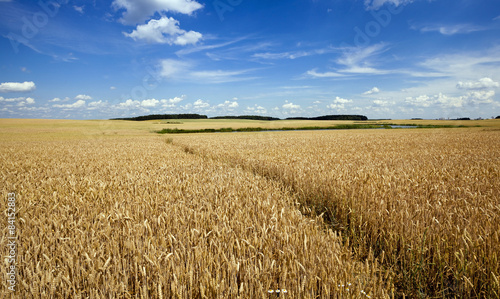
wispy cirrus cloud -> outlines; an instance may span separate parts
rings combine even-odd
[[[160,62],[160,75],[165,78],[169,79],[185,81],[190,81],[198,83],[224,83],[257,79],[253,76],[244,76],[247,74],[257,70],[255,69],[223,70],[218,69],[216,70],[196,70],[193,62],[171,59],[165,59]]]
[[[366,47],[350,47],[337,49],[342,52],[341,56],[334,61],[339,67],[333,71],[323,72],[318,72],[316,68],[306,72],[307,76],[315,78],[332,78],[358,74],[365,74],[380,75],[392,73],[394,71],[378,69],[375,66],[374,58],[388,50],[387,44],[383,43],[380,43]]]
[[[414,2],[414,0],[365,0],[364,3],[365,3],[365,7],[369,10],[373,10],[380,9],[383,5],[387,4],[391,4],[395,6],[405,5]]]
[[[424,33],[427,32],[437,32],[443,35],[449,36],[459,34],[466,34],[474,32],[483,31],[488,28],[472,24],[452,24],[450,25],[414,25],[410,28]]]
[[[293,60],[294,59],[316,55],[320,55],[334,52],[339,50],[330,47],[329,48],[325,48],[309,50],[292,51],[286,52],[275,52],[277,53],[268,52],[256,53],[252,55],[253,58],[257,58],[273,60],[278,59],[289,59]]]

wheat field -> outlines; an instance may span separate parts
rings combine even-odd
[[[313,210],[312,215],[321,215],[333,229],[342,233],[344,242],[360,261],[374,253],[388,276],[393,277],[397,296],[408,296],[414,298],[442,297],[479,298],[499,298],[500,264],[498,258],[500,243],[500,132],[496,129],[469,129],[375,130],[296,132],[282,132],[259,134],[230,134],[197,138],[190,136],[177,137],[174,141],[192,152],[242,168],[290,187],[297,199],[303,206]]]
[[[17,270],[15,292],[10,291],[6,279],[2,279],[0,297],[5,298],[274,298],[278,289],[283,298],[390,298],[391,284],[383,277],[374,258],[363,261],[355,260],[339,233],[327,228],[321,218],[312,218],[300,213],[291,190],[280,183],[212,159],[191,154],[162,136],[151,134],[145,136],[105,134],[81,134],[80,129],[69,135],[50,131],[45,138],[36,137],[37,127],[31,127],[32,139],[26,133],[18,138],[7,129],[2,130],[3,140],[0,147],[2,166],[1,192],[5,195],[0,208],[7,211],[7,193],[16,192]],[[7,248],[7,219],[5,215],[3,221],[2,248]],[[1,271],[2,277],[6,277],[8,263],[4,261]]]
[[[7,194],[16,192],[16,291],[9,290],[6,279],[2,279],[0,297],[7,298],[276,298],[279,290],[280,298],[453,298],[499,298],[499,270],[498,258],[500,219],[500,131],[495,128],[328,131],[161,135],[151,132],[158,124],[97,121],[51,122],[1,120],[0,125],[2,174],[2,247],[7,254]],[[9,264],[5,259],[0,273],[6,278]]]

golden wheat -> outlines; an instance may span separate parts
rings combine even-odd
[[[467,129],[431,129],[427,130],[378,130],[223,134],[198,136],[176,136],[173,141],[195,153],[245,169],[279,182],[291,188],[292,193],[303,206],[324,217],[336,230],[343,233],[345,244],[349,244],[358,259],[364,260],[372,251],[387,271],[386,275],[394,277],[399,296],[424,297],[469,297],[500,298],[499,278],[500,272],[498,253],[500,246],[500,134],[495,130]]]
[[[326,228],[321,218],[310,218],[300,213],[291,189],[278,182],[255,175],[239,167],[232,167],[225,162],[190,154],[170,140],[150,134],[146,137],[98,136],[85,135],[60,138],[55,134],[48,138],[22,138],[3,141],[0,146],[2,183],[0,193],[16,192],[18,245],[16,292],[9,291],[4,278],[1,283],[1,298],[152,298],[268,298],[278,290],[290,298],[375,298],[390,297],[390,280],[381,276],[376,260],[361,262],[352,259],[350,249],[342,243],[342,238],[338,233]],[[0,203],[1,211],[6,211],[6,199]],[[4,265],[0,270],[3,278],[7,269]],[[3,236],[2,249],[7,244]],[[31,134],[37,134],[36,127]]]

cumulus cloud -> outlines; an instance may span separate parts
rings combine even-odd
[[[495,103],[494,99],[495,93],[493,90],[479,90],[475,91],[472,91],[460,96],[449,96],[445,94],[441,93],[431,96],[426,95],[422,95],[417,97],[407,97],[405,101],[408,104],[412,106],[424,108],[435,107],[439,107],[444,109],[449,108],[462,108],[466,106],[475,106],[483,104],[488,104]]]
[[[210,106],[208,103],[209,102],[206,102],[200,99],[199,99],[193,103],[194,108],[206,108]]]
[[[84,94],[80,94],[76,96],[75,99],[78,100],[91,100],[92,98],[93,97]]]
[[[226,101],[223,103],[218,105],[219,108],[238,108],[239,106],[239,105],[236,101],[230,102],[232,101]]]
[[[176,97],[169,99],[164,99],[160,100],[161,103],[163,107],[168,108],[174,107],[179,103],[185,99],[185,95],[180,96],[182,97]]]
[[[337,96],[335,100],[332,102],[335,103],[345,104],[347,103],[351,103],[354,101],[347,99],[341,98]]]
[[[301,106],[299,105],[294,104],[291,102],[286,102],[282,107],[283,109],[292,110],[297,110],[301,108]]]
[[[195,44],[202,38],[202,34],[198,32],[192,31],[187,32],[179,27],[179,22],[171,17],[164,16],[157,20],[155,19],[151,20],[146,24],[137,26],[137,28],[130,33],[124,33],[124,35],[130,37],[135,40],[143,40],[149,43],[169,44],[170,45],[174,44],[183,46],[189,44]]]
[[[252,107],[247,107],[245,111],[246,113],[255,114],[265,114],[267,113],[267,109],[259,105],[256,104]],[[279,110],[280,109],[276,107],[275,110]]]
[[[467,90],[476,89],[482,89],[495,88],[500,86],[500,83],[493,80],[491,78],[485,77],[486,78],[482,78],[477,81],[473,82],[474,81],[464,82],[458,82],[457,87],[457,88],[462,89],[469,89]]]
[[[372,88],[372,89],[363,93],[365,95],[367,95],[376,94],[380,92],[379,88],[375,87]]]
[[[159,103],[161,102],[155,99],[146,99],[141,102],[141,106],[144,107],[154,107]]]
[[[53,107],[58,108],[70,109],[81,108],[85,106],[86,102],[85,100],[79,100],[72,104],[54,104]]]
[[[118,106],[118,107],[123,108],[128,108],[135,107],[141,104],[140,103],[139,101],[136,101],[129,99],[124,102],[119,103]]]
[[[33,98],[29,97],[27,97],[7,98],[0,97],[0,102],[8,103],[10,103],[6,105],[9,106],[11,102],[12,104],[17,103],[18,106],[23,106],[27,104],[29,105],[35,103],[35,100]]]
[[[105,105],[105,103],[101,100],[97,101],[95,101],[88,104],[89,107],[94,107],[92,108],[101,107]]]
[[[374,100],[373,103],[374,105],[379,106],[385,106],[383,107],[387,106],[395,104],[395,103],[390,101],[378,99],[379,100]]]
[[[327,106],[328,109],[337,110],[341,110],[345,109],[345,104],[352,103],[353,101],[349,99],[347,99],[341,98],[337,96],[333,102]]]
[[[157,12],[159,13],[166,12],[172,12],[190,15],[195,11],[202,8],[204,5],[192,0],[113,0],[112,6],[117,10],[125,9],[125,11],[120,21],[125,24],[137,24],[143,22],[152,16]]]
[[[28,92],[33,90],[37,88],[36,87],[35,83],[30,81],[30,82],[27,81],[22,83],[14,82],[10,82],[0,83],[0,92]]]

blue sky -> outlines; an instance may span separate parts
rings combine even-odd
[[[373,118],[425,118],[490,117],[500,115],[500,2],[496,0],[293,0],[286,1],[232,0],[112,0],[106,1],[52,0],[31,1],[17,0],[0,0],[0,118],[51,118],[96,119],[166,113],[197,113],[209,115],[269,115],[284,118],[292,116],[314,116],[330,114],[361,114]]]

